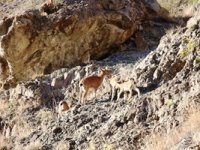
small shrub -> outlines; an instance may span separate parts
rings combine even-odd
[[[176,103],[177,102],[171,99],[168,100],[164,103],[169,107],[171,107],[175,105]]]
[[[197,56],[195,60],[198,62],[200,62],[200,56],[198,56],[198,58]]]
[[[0,132],[0,150],[7,149],[11,149],[11,145],[12,145],[10,141],[8,140],[10,139],[6,139]]]
[[[188,4],[192,5],[190,4],[195,4],[199,1],[197,0],[188,0]]]
[[[65,1],[63,0],[54,0],[52,1],[54,4],[58,4],[61,3],[61,4]]]
[[[108,144],[104,144],[103,146],[103,150],[114,150],[111,145]]]
[[[57,143],[56,143],[53,148],[55,150],[68,150],[69,148],[69,143],[68,143],[65,141],[61,141]]]
[[[194,49],[195,45],[194,41],[191,39],[185,38],[187,39],[183,39],[185,40],[185,44],[186,42],[187,44],[186,48],[182,50],[179,54],[179,55],[181,58],[185,57],[188,53]]]
[[[103,144],[103,149],[101,150],[114,150],[114,149],[111,145],[107,144]],[[88,149],[89,150],[96,150],[95,145],[92,143],[90,143]]]
[[[145,149],[150,150],[157,150],[170,149],[182,140],[189,135],[195,135],[193,134],[200,130],[200,111],[198,110],[193,110],[193,109],[188,111],[189,113],[189,115],[185,122],[184,122],[179,126],[171,130],[168,134],[164,133],[159,133],[151,135],[151,138],[149,138],[150,140],[146,142],[145,147]],[[198,144],[200,141],[200,134],[195,134],[197,135],[193,136],[193,140]]]
[[[89,150],[95,150],[96,149],[93,143],[90,143],[88,149]]]
[[[39,141],[35,141],[35,142],[28,144],[30,145],[25,146],[25,147],[21,145],[17,145],[15,146],[15,150],[41,150],[42,146],[42,145]]]

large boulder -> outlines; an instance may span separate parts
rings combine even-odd
[[[4,67],[9,73],[0,74],[5,78],[9,75],[13,76],[18,81],[32,79],[38,76],[52,72],[52,71],[62,67],[69,67],[88,62],[91,59],[98,59],[109,53],[109,49],[110,47],[119,45],[128,39],[139,27],[142,21],[147,15],[146,5],[144,1],[138,0],[87,0],[83,1],[79,0],[77,1],[67,0],[65,4],[59,5],[48,4],[42,5],[40,9],[34,9],[26,11],[20,15],[9,18],[5,18],[0,23],[0,57],[7,61],[8,67]]]

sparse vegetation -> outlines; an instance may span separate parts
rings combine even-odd
[[[10,118],[10,119],[6,121],[7,126],[3,125],[5,126],[3,131],[2,131],[0,139],[1,147],[5,145],[12,145],[12,138],[17,136],[19,140],[26,137],[36,129],[27,119],[26,115],[23,113],[25,112],[31,108],[37,107],[37,102],[26,101],[19,99],[18,100],[14,99],[12,100],[0,100],[0,111],[1,117],[6,118]],[[47,114],[46,111],[42,112],[43,111],[39,111],[38,114],[40,114],[40,119],[38,116],[37,118],[38,120],[42,119],[41,120],[49,119],[52,115]],[[33,144],[26,150],[29,150],[30,148],[30,147],[34,147],[37,143]],[[21,146],[19,144],[18,146],[19,150]],[[2,134],[4,133],[5,135]]]
[[[53,3],[56,4],[62,3],[61,4],[65,1],[63,0],[53,0]]]
[[[188,4],[193,5],[191,4],[195,4],[199,1],[197,0],[188,0]]]
[[[177,102],[171,99],[168,100],[166,100],[165,103],[168,107],[173,107],[176,103]]]
[[[89,143],[89,145],[88,150],[96,150],[95,145],[93,143]]]
[[[200,120],[199,115],[200,117],[200,111],[196,110],[191,110],[190,115],[186,121],[179,127],[177,127],[173,129],[167,134],[157,134],[153,135],[150,139],[151,139],[147,144],[146,146],[147,150],[160,150],[169,149],[176,144],[185,137],[189,135],[193,134],[200,130]],[[192,136],[196,142],[198,144],[200,141],[200,134],[195,134],[195,136]]]
[[[9,149],[10,149],[11,146],[8,138],[7,140],[4,135],[3,136],[1,132],[0,135],[0,150]]]
[[[186,9],[190,7],[198,2],[198,0],[157,0],[161,7],[165,8],[168,12],[169,11],[171,16],[177,16],[181,17],[179,16],[185,17],[185,13],[182,13],[182,11],[179,11],[183,9],[180,7],[184,7]]]
[[[175,6],[179,6],[178,5],[180,2],[180,0],[168,0],[170,1],[162,0],[158,0],[159,4],[161,4],[161,6],[169,11],[171,9]]]
[[[197,56],[195,60],[198,62],[200,62],[200,56],[198,56],[198,58]]]
[[[113,145],[107,144],[103,144],[102,146],[102,150],[113,150],[115,149],[111,146]],[[95,145],[92,143],[90,143],[88,149],[89,150],[96,150]]]
[[[104,144],[103,146],[103,150],[114,150],[113,147],[109,144]]]
[[[31,143],[26,146],[25,147],[21,145],[17,145],[15,148],[15,150],[41,150],[42,146],[42,144],[38,141]],[[64,150],[64,149],[63,148],[63,150]]]
[[[68,145],[67,141],[60,141],[52,147],[54,148],[52,149],[57,150],[68,150],[69,149],[69,145]]]
[[[188,38],[185,38],[184,40],[184,44],[186,44],[186,48],[183,49],[179,54],[180,57],[183,58],[190,52],[195,48],[195,44],[193,40]]]
[[[13,1],[14,0],[0,0],[0,2],[5,3],[9,3]]]

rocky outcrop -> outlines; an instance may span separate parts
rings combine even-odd
[[[62,67],[69,67],[84,63],[86,63],[92,59],[98,59],[109,53],[109,49],[110,47],[119,45],[128,39],[139,27],[146,14],[145,2],[138,0],[124,1],[89,0],[85,1],[66,1],[66,3],[61,5],[43,5],[41,9],[29,10],[18,16],[11,18],[6,18],[1,22],[0,31],[1,38],[0,51],[1,57],[7,61],[9,65],[8,66],[11,75],[18,81],[32,79],[38,76],[52,72],[52,71]],[[1,76],[7,76],[7,74],[1,74]]]

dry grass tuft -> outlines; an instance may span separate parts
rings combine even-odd
[[[179,127],[171,130],[172,131],[168,134],[160,135],[161,134],[154,135],[152,136],[150,141],[146,144],[146,148],[144,149],[151,150],[159,150],[168,149],[173,146],[177,143],[187,135],[190,133],[192,133],[198,130],[200,130],[200,111],[192,111],[188,114],[191,114],[185,122]],[[196,134],[193,138],[194,141],[199,142],[200,142],[200,134]]]
[[[26,121],[22,119],[20,119],[20,116],[16,122],[15,126],[13,128],[12,133],[11,135],[19,138],[20,139],[27,137],[29,134],[30,136],[30,132],[31,134],[34,130],[30,124]]]
[[[53,149],[56,150],[68,150],[69,148],[69,143],[68,143],[65,141],[61,141],[57,143],[53,146]]]
[[[0,150],[7,149],[11,149],[11,144],[9,140],[5,138],[1,133],[0,135]]]
[[[15,148],[15,150],[39,150],[43,147],[42,146],[41,142],[37,141],[35,142],[28,144],[30,145],[25,146],[25,147],[21,145],[17,145]]]
[[[43,109],[39,111],[36,116],[36,120],[40,120],[41,121],[41,125],[40,126],[44,132],[47,131],[47,127],[46,123],[53,120],[56,120],[57,115],[56,114],[56,113],[48,109]]]
[[[29,134],[36,130],[35,129],[29,122],[28,118],[25,112],[28,112],[28,109],[31,108],[37,107],[35,103],[30,101],[25,101],[20,99],[18,100],[1,100],[0,103],[0,110],[1,118],[6,122],[6,126],[4,126],[3,130],[0,136],[0,147],[3,147],[4,144],[1,144],[4,143],[5,143],[6,147],[8,143],[7,141],[12,141],[12,140],[15,136],[17,139],[21,139],[31,135]]]

